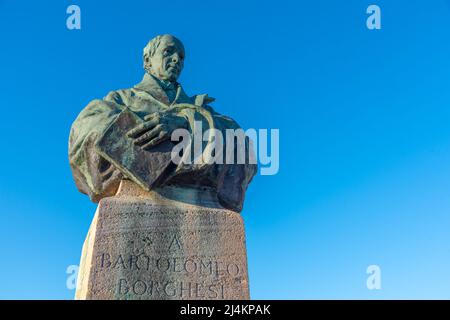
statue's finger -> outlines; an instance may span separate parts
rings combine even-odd
[[[147,121],[130,130],[127,132],[127,136],[131,138],[135,138],[137,137],[146,131],[147,131],[155,127],[158,123],[156,120],[150,120],[152,121]]]
[[[170,139],[170,136],[167,131],[161,131],[158,137],[154,138],[144,145],[141,147],[146,150],[147,150],[156,145],[162,143],[162,142],[167,140]]]
[[[149,120],[156,119],[154,120],[158,121],[159,117],[158,113],[153,113],[146,115],[144,118],[144,120],[148,121]]]
[[[154,137],[158,136],[162,129],[162,127],[161,125],[157,125],[156,127],[149,131],[143,134],[138,138],[134,140],[134,143],[137,145],[142,145],[144,144]]]

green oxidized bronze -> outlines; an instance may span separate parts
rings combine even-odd
[[[170,151],[174,144],[169,140],[174,130],[181,128],[194,132],[196,123],[201,123],[202,130],[217,129],[225,134],[225,129],[238,129],[239,125],[230,118],[217,113],[208,104],[215,100],[205,94],[192,96],[186,94],[177,80],[183,68],[185,51],[182,42],[170,35],[164,35],[153,38],[144,49],[144,68],[146,72],[142,81],[131,89],[113,91],[101,100],[93,100],[82,111],[72,125],[69,141],[69,158],[73,176],[79,191],[88,195],[93,202],[98,202],[101,198],[114,195],[122,179],[131,179],[146,190],[168,185],[185,187],[206,188],[214,190],[222,207],[241,212],[246,188],[256,172],[256,164],[225,164],[211,163],[174,164],[170,159]]]

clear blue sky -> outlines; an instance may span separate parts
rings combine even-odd
[[[26,1],[0,0],[0,85],[2,118],[0,134],[0,298],[44,298],[71,299],[75,292],[66,288],[66,266],[79,263],[81,248],[96,206],[76,190],[68,164],[67,145],[70,124],[90,100],[103,97],[111,90],[130,87],[139,82],[143,74],[141,58],[142,49],[150,38],[161,33],[171,33],[183,40],[187,51],[185,68],[180,80],[188,94],[206,93],[216,98],[215,109],[234,118],[245,128],[280,128],[280,172],[274,176],[257,176],[249,188],[243,213],[246,229],[251,296],[256,299],[354,298],[361,299],[398,298],[450,298],[450,1],[375,0],[253,1],[96,1]],[[374,2],[382,9],[382,30],[372,32],[366,28],[366,7]],[[366,267],[372,264],[380,265],[382,273],[382,290],[372,292],[366,288]],[[82,30],[70,31],[66,28],[66,7],[71,4],[80,5],[82,12]]]

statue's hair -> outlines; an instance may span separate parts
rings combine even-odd
[[[158,35],[149,41],[148,43],[143,50],[143,59],[144,69],[148,71],[149,66],[147,66],[146,58],[152,58],[155,53],[161,42],[162,38],[169,36],[174,38],[178,40],[179,41],[177,38],[172,35],[168,34],[161,34],[163,35]]]

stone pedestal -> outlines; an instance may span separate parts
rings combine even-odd
[[[170,187],[150,192],[144,191],[130,181],[123,180],[116,196],[102,199],[99,204],[83,247],[76,294],[76,299],[196,299],[249,299],[249,291],[244,228],[242,218],[239,213],[223,209],[209,190],[204,190]]]

